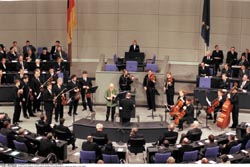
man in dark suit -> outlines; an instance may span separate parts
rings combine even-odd
[[[144,90],[146,91],[147,100],[148,110],[151,110],[156,111],[155,98],[155,93],[156,89],[155,91],[156,78],[152,78],[153,74],[152,70],[148,70],[147,75],[145,75],[143,83]]]
[[[4,72],[8,72],[9,70],[8,64],[6,64],[6,58],[2,58],[2,60],[0,64],[0,69]]]
[[[188,138],[185,137],[182,142],[182,146],[179,148],[178,152],[178,156],[177,160],[178,162],[182,162],[183,158],[184,152],[193,151],[193,147],[191,146],[189,141]]]
[[[20,142],[25,144],[28,150],[28,153],[30,153],[34,154],[36,151],[36,145],[30,141],[26,138],[25,137],[25,129],[21,128],[18,132],[18,134],[15,138],[16,141]]]
[[[233,129],[231,130],[235,130],[237,125],[238,125],[239,119],[238,121],[239,113],[239,108],[238,103],[239,105],[239,99],[238,95],[237,88],[232,88],[231,93],[227,95],[227,98],[230,99],[232,106],[233,104],[232,113],[231,111],[232,115],[232,121],[233,123],[231,127],[229,127]]]
[[[211,57],[211,53],[212,52],[208,51],[206,52],[206,56],[204,56],[202,62],[206,65],[211,66],[209,65],[214,65],[214,60],[212,56]]]
[[[15,53],[14,47],[10,47],[10,51],[7,53],[6,57],[8,61],[18,60],[17,59],[18,57],[16,51]]]
[[[44,47],[41,54],[39,55],[42,62],[43,61],[50,61],[51,59],[50,58],[50,54],[47,49],[48,48]]]
[[[14,138],[15,133],[14,135],[14,133],[11,129],[11,125],[9,121],[4,121],[3,126],[4,127],[0,129],[0,133],[5,136],[7,137],[8,143],[8,147],[10,148],[14,148],[13,140]]]
[[[68,144],[72,144],[72,150],[74,150],[78,147],[75,146],[76,137],[75,139],[74,133],[71,132],[68,127],[64,126],[65,119],[63,118],[60,119],[60,123],[59,125],[55,125],[53,129],[56,130],[63,131],[61,132],[66,132],[66,136],[68,137],[65,137],[70,139],[68,142]]]
[[[64,88],[62,78],[58,78],[57,80],[57,84],[53,87],[53,91],[56,97],[57,97],[56,101],[55,110],[55,122],[58,122],[58,117],[60,117],[60,119],[63,118],[64,112],[64,106],[62,104],[62,98],[65,98],[66,94],[65,96],[65,93],[63,93],[66,88]]]
[[[40,106],[41,92],[41,88],[43,88],[42,82],[40,78],[40,70],[38,69],[36,69],[34,73],[34,76],[31,81],[31,87],[34,99],[33,102],[33,113],[37,112],[35,111],[38,110],[36,111],[41,111]]]
[[[7,78],[5,74],[4,75],[2,69],[0,69],[0,85],[8,84],[7,83]]]
[[[184,136],[183,134],[180,140],[180,143],[182,143],[182,142],[185,137],[189,139],[190,140],[194,137],[192,136],[196,136],[198,134],[202,134],[201,128],[200,130],[198,127],[199,124],[198,121],[194,121],[192,125],[192,129],[190,129]],[[192,140],[191,142],[193,142]]]
[[[244,75],[250,76],[249,75],[249,71],[246,67],[245,65],[241,65],[241,67],[239,71],[238,78],[240,78],[240,80],[243,76]]]
[[[178,132],[176,132],[174,131],[175,127],[175,125],[174,124],[169,124],[171,125],[168,125],[167,131],[163,133],[163,136],[159,138],[159,145],[161,145],[165,139],[165,138],[172,137],[176,137],[177,140],[178,136]],[[173,143],[170,142],[172,141],[169,141],[170,144],[175,144],[176,141]]]
[[[247,75],[243,75],[243,76],[239,84],[239,89],[243,91],[249,91],[250,87],[250,84],[248,80],[248,76]]]
[[[91,136],[94,137],[103,137],[105,141],[104,143],[107,144],[108,142],[108,137],[106,133],[103,133],[103,125],[100,123],[99,122],[96,126],[96,132],[91,133]]]
[[[52,91],[52,84],[49,82],[47,85],[47,89],[44,91],[43,96],[44,104],[44,108],[47,119],[48,120],[46,120],[48,124],[51,124],[52,120],[53,111],[54,107],[54,102],[55,100],[54,95]]]
[[[199,66],[199,72],[198,72],[200,77],[210,76],[209,68],[205,66],[206,65],[202,62]]]
[[[57,49],[56,53],[55,58],[52,59],[56,60],[59,56],[62,60],[67,60],[68,59],[67,56],[66,52],[62,50],[61,46],[58,46]]]
[[[244,55],[245,55],[249,63],[250,59],[250,53],[248,48],[246,48],[244,53],[241,54]]]
[[[137,46],[137,41],[135,40],[133,40],[132,45],[130,47],[129,52],[140,52],[140,49],[138,44]]]
[[[55,43],[55,45],[51,47],[51,51],[50,52],[52,55],[53,56],[57,55],[56,54],[57,49],[60,45],[60,41],[58,39]]]
[[[229,154],[230,150],[232,147],[237,145],[239,143],[235,140],[235,136],[231,134],[229,135],[228,136],[228,143],[223,145],[221,148],[221,153],[224,154]]]
[[[120,105],[119,109],[120,113],[120,116],[122,125],[129,125],[131,117],[131,114],[135,107],[135,103],[134,102],[131,98],[131,93],[127,92],[129,93],[126,93],[126,97],[120,101],[119,105]]]
[[[76,75],[72,75],[71,77],[71,81],[68,84],[68,90],[71,90],[69,94],[70,101],[69,104],[69,108],[68,115],[71,116],[72,114],[72,109],[74,115],[78,115],[77,113],[77,109],[80,97],[80,94],[79,83],[77,83],[77,77]]]
[[[23,92],[23,89],[20,88],[20,80],[15,80],[14,95],[14,109],[13,120],[13,124],[19,125],[18,124],[18,122],[21,122],[23,121],[20,121],[21,107],[21,100]]]
[[[230,89],[230,84],[225,73],[224,74],[223,72],[222,77],[220,81],[219,88],[222,89],[228,89],[226,90]]]
[[[38,125],[39,125],[44,127],[44,131],[46,132],[47,135],[48,132],[52,132],[52,127],[51,129],[50,123],[49,125],[46,121],[46,118],[44,114],[41,114],[40,118],[41,119],[37,121]]]
[[[52,84],[53,86],[57,84],[56,83],[58,78],[58,76],[55,72],[53,67],[51,67],[49,68],[49,72],[46,76],[46,80],[45,78],[46,82],[48,79]]]
[[[96,155],[96,160],[97,160],[101,159],[102,155],[101,149],[99,148],[97,144],[93,142],[93,140],[92,136],[87,136],[87,141],[82,143],[82,150],[85,151],[95,151]]]
[[[223,56],[223,51],[219,49],[219,45],[215,45],[215,49],[212,53],[212,56],[214,60],[215,68],[215,73],[217,74],[218,69],[220,71],[219,65],[223,63],[224,55]]]
[[[28,65],[25,61],[24,63],[23,56],[24,55],[19,55],[17,64],[16,65],[17,72],[18,71],[21,69],[26,70],[24,69],[28,69]]]
[[[204,147],[205,149],[208,148],[214,147],[218,145],[215,141],[215,138],[213,134],[210,134],[208,137],[208,143],[206,143]]]
[[[55,60],[57,61],[54,66],[54,70],[57,72],[64,72],[64,67],[61,57],[59,57]]]
[[[244,53],[240,56],[242,57],[238,60],[238,65],[241,66],[243,65],[247,68],[249,65],[249,63],[247,59],[246,60],[246,55]]]
[[[6,54],[5,49],[3,44],[0,44],[0,61],[2,61],[2,58],[6,58]]]
[[[144,146],[146,142],[144,137],[143,134],[138,133],[138,128],[134,127],[133,129],[132,127],[130,134],[127,144],[131,146],[129,148],[128,146],[128,150],[133,153],[140,152],[146,151],[145,150]],[[142,145],[136,146],[138,145],[132,145],[131,147],[132,142],[130,142],[134,140],[132,139],[142,139]]]
[[[26,44],[27,45],[23,46],[23,53],[24,57],[27,57],[28,55],[28,50],[31,49],[32,53],[35,54],[36,50],[36,48],[32,45],[31,44],[29,40],[28,41],[27,39]]]
[[[131,91],[131,83],[132,85],[134,78],[135,80],[134,76],[130,76],[127,70],[125,69],[124,68],[123,73],[120,77],[119,82],[120,91]]]
[[[229,50],[227,54],[226,63],[231,67],[232,65],[236,65],[237,63],[237,57],[238,53],[235,51],[235,47],[231,47],[230,52]]]
[[[232,72],[228,64],[226,63],[224,66],[224,67],[221,72],[221,74],[226,74],[227,77],[231,77],[232,76]]]
[[[45,139],[44,137],[40,142],[38,150],[38,155],[40,156],[47,157],[50,153],[54,153],[54,151],[56,147],[56,143],[54,139],[53,140],[53,136],[52,133],[48,133]]]
[[[246,129],[246,133],[239,141],[239,143],[242,143],[242,149],[245,149],[245,147],[247,143],[250,139],[250,127],[247,127]]]
[[[87,105],[88,103],[89,110],[92,112],[94,112],[91,99],[91,95],[89,91],[89,90],[92,86],[92,82],[91,81],[89,77],[88,79],[88,75],[87,71],[84,70],[82,73],[82,78],[79,79],[79,86],[81,90],[82,102],[83,109],[82,109],[83,111],[87,109]],[[86,101],[87,99],[87,103],[86,105]]]
[[[192,103],[192,100],[189,98],[187,98],[186,101],[186,106],[183,107],[184,111],[181,112],[185,112],[184,118],[183,116],[179,121],[179,126],[178,124],[179,131],[182,131],[183,129],[183,124],[186,120],[188,124],[189,124],[193,123],[194,119],[194,107]]]

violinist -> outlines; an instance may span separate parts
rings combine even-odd
[[[171,72],[169,72],[168,71],[167,76],[164,86],[164,92],[166,93],[166,97],[167,105],[171,108],[174,104],[174,96],[175,90],[174,83],[175,85],[174,81],[174,77],[173,79]]]
[[[92,83],[90,79],[89,77],[88,79],[88,75],[87,71],[83,71],[82,74],[82,78],[80,78],[79,82],[79,86],[81,89],[82,103],[83,107],[82,111],[86,110],[87,109],[87,105],[88,103],[89,110],[92,112],[94,112],[92,103],[91,98],[91,94],[88,92],[91,87],[92,87]],[[87,99],[87,103],[86,105],[86,101]]]
[[[43,96],[44,104],[44,108],[47,120],[45,121],[49,124],[53,123],[52,122],[52,118],[54,106],[54,100],[55,102],[54,93],[52,91],[52,83],[48,82],[47,87],[47,88],[44,92]]]
[[[62,98],[65,98],[65,94],[63,92],[64,88],[63,86],[63,82],[62,78],[58,78],[57,81],[57,83],[53,88],[54,95],[58,98],[56,98],[55,111],[55,122],[58,122],[58,116],[60,119],[63,118],[64,110],[64,108],[62,104]]]
[[[117,105],[115,99],[117,95],[118,92],[117,91],[115,88],[113,83],[110,83],[108,91],[107,89],[104,96],[107,101],[106,106],[107,106],[106,119],[105,121],[108,121],[109,120],[110,112],[111,110],[111,119],[112,123],[114,120],[115,110]]]
[[[14,109],[13,120],[13,124],[18,125],[18,122],[21,122],[23,121],[20,121],[21,107],[21,98],[23,91],[23,89],[20,89],[20,80],[15,80],[15,85],[14,92],[15,92],[14,96],[15,94],[14,99]]]
[[[69,106],[69,110],[68,115],[71,116],[72,116],[72,110],[73,108],[73,113],[74,115],[78,115],[77,113],[77,109],[79,101],[80,90],[79,87],[77,80],[77,76],[75,74],[71,76],[71,80],[68,84],[68,90],[71,90],[72,89],[72,91],[70,91],[69,95],[70,101]]]
[[[229,127],[233,129],[231,130],[235,130],[235,129],[238,124],[239,109],[238,105],[239,101],[237,89],[237,87],[234,87],[231,89],[231,93],[228,94],[227,97],[231,102],[232,106],[233,104],[232,113],[232,119],[233,123],[231,127]]]
[[[42,82],[40,78],[40,69],[36,69],[34,72],[34,76],[31,81],[31,87],[34,99],[33,102],[33,113],[36,113],[36,109],[38,111],[41,111],[40,107],[41,97],[41,88],[43,88]]]
[[[134,78],[135,80],[135,77],[130,75],[126,69],[124,69],[123,72],[124,73],[120,76],[119,83],[120,90],[121,92],[126,91],[131,91],[131,83],[132,85]]]
[[[28,75],[24,75],[23,80],[23,89],[22,100],[22,104],[23,114],[24,118],[29,119],[29,117],[36,117],[32,111],[31,105],[32,103],[33,98],[32,91],[30,88],[29,82],[29,78]],[[28,115],[27,113],[28,110]]]
[[[179,124],[178,125],[179,131],[182,131],[183,129],[183,124],[186,120],[188,124],[189,124],[193,123],[194,119],[194,107],[192,103],[192,99],[188,98],[186,100],[186,106],[183,107],[184,112],[183,110],[184,113],[185,111],[185,115],[179,120]]]
[[[46,80],[48,80],[53,84],[51,85],[56,85],[56,82],[58,78],[57,74],[55,72],[53,67],[50,67],[49,72],[46,76]]]
[[[155,93],[156,89],[155,91],[156,78],[152,71],[153,70],[148,70],[147,74],[144,78],[143,84],[144,88],[144,89],[146,92],[147,100],[148,110],[151,110],[156,111],[155,100]]]

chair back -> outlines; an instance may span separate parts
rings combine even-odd
[[[97,145],[101,146],[104,146],[106,144],[106,140],[105,137],[102,137],[92,136],[93,138],[93,143],[94,141]]]
[[[55,129],[54,128],[54,133],[58,140],[68,141],[69,140],[68,135],[66,132]]]
[[[0,142],[3,146],[8,147],[8,141],[7,136],[5,136],[2,134],[0,134]]]
[[[128,148],[130,152],[137,154],[138,153],[143,153],[141,152],[145,151],[144,144],[145,146],[145,140],[142,136],[141,138],[130,138],[129,140],[129,144]]]
[[[239,152],[241,148],[242,144],[240,143],[235,146],[231,147],[231,148],[229,152],[229,154],[233,154]]]
[[[198,154],[198,150],[194,150],[196,151],[192,151],[184,152],[183,157],[183,162],[193,162],[197,160]]]
[[[115,53],[113,56],[114,64],[117,64],[118,60],[117,55]]]
[[[152,72],[156,73],[158,70],[158,65],[156,64],[147,63],[146,66],[145,70],[148,71],[148,70],[152,70]]]
[[[105,64],[105,71],[116,71],[117,69],[116,65],[114,64]]]
[[[215,147],[206,148],[205,153],[205,157],[209,159],[214,158],[216,158],[219,154],[219,146],[215,146]]]
[[[118,156],[119,155],[114,155],[102,154],[104,163],[106,164],[107,163],[119,163],[120,162]]]
[[[191,142],[192,142],[200,140],[202,133],[203,132],[199,132],[197,133],[191,133],[193,134],[187,137]]]
[[[126,61],[126,68],[128,72],[137,72],[138,64],[138,62],[136,61]]]
[[[37,123],[35,123],[37,134],[44,136],[46,136],[46,132],[45,127],[46,126],[40,125]]]
[[[172,145],[176,144],[176,143],[178,136],[172,136],[168,137],[164,137],[164,140],[168,140],[170,142],[168,143]]]
[[[95,151],[85,151],[81,150],[80,153],[80,163],[95,163],[96,158],[96,154]]]
[[[156,153],[155,156],[155,163],[166,163],[166,160],[171,156],[171,152],[167,152],[169,153]]]
[[[14,140],[13,141],[14,145],[16,150],[23,152],[28,152],[28,149],[25,143]]]
[[[28,161],[15,158],[14,159],[14,163],[19,164],[23,163],[27,163]]]
[[[156,55],[153,55],[152,62],[150,63],[155,64],[156,60]]]
[[[245,146],[245,149],[249,149],[250,147],[250,141],[249,139]]]

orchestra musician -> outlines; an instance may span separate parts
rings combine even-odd
[[[231,130],[235,130],[235,129],[238,124],[239,109],[238,105],[239,101],[237,87],[234,87],[231,89],[231,93],[228,94],[227,97],[231,102],[233,106],[232,111],[232,119],[233,123],[231,127],[229,127],[233,129]]]
[[[23,121],[20,121],[21,107],[21,97],[23,96],[21,96],[23,92],[23,89],[20,89],[20,80],[15,80],[14,97],[14,109],[13,120],[13,124],[18,125],[18,122],[21,122]]]
[[[152,71],[153,70],[148,70],[147,74],[144,78],[143,85],[144,89],[146,92],[147,100],[148,110],[151,110],[156,111],[155,100],[155,93],[156,89],[155,91],[156,78]]]
[[[71,90],[69,94],[70,101],[69,104],[69,108],[68,115],[71,116],[72,116],[72,109],[74,115],[78,115],[77,113],[77,109],[80,97],[80,91],[79,86],[77,82],[77,77],[75,74],[71,76],[71,80],[68,84],[68,90]]]
[[[53,91],[56,98],[55,111],[55,122],[58,122],[58,116],[60,119],[63,118],[64,112],[64,107],[62,103],[62,100],[67,100],[63,98],[66,98],[66,96],[63,92],[64,89],[63,82],[62,78],[58,78],[57,80],[57,84],[53,87]]]
[[[53,67],[50,67],[49,70],[49,72],[46,76],[46,80],[48,80],[54,85],[55,85],[58,78],[57,74],[55,72]]]
[[[179,124],[178,125],[179,131],[182,131],[183,129],[183,124],[186,120],[188,124],[189,124],[193,123],[194,119],[194,107],[192,103],[192,99],[188,98],[186,100],[186,106],[183,107],[184,112],[183,110],[184,113],[185,111],[185,115],[179,120]]]
[[[36,69],[34,72],[34,76],[31,81],[31,87],[34,99],[33,100],[33,113],[36,113],[36,111],[41,111],[40,107],[41,99],[41,93],[42,95],[41,89],[43,89],[43,87],[40,77],[40,69]]]
[[[87,110],[87,104],[88,106],[90,111],[93,112],[94,112],[92,103],[91,98],[91,93],[90,95],[89,90],[92,86],[92,82],[91,81],[89,77],[88,79],[88,75],[87,71],[84,70],[82,73],[82,78],[80,78],[79,82],[79,86],[81,90],[82,101],[82,105],[83,107],[82,111]],[[87,99],[87,103],[86,105],[86,101]]]
[[[126,91],[131,91],[131,83],[132,85],[134,78],[135,80],[135,77],[130,75],[126,69],[124,69],[123,72],[124,73],[120,76],[119,83],[120,90],[121,92]]]
[[[179,91],[179,96],[178,96],[176,104],[171,108],[170,115],[173,116],[172,120],[175,120],[176,111],[177,112],[183,111],[182,110],[185,105],[186,107],[186,99],[185,92],[182,90]]]
[[[175,81],[171,73],[172,72],[167,72],[167,77],[165,81],[164,88],[164,92],[166,93],[166,97],[167,105],[171,108],[174,104],[174,100],[175,86],[174,88],[175,84]]]
[[[44,91],[43,96],[44,104],[44,108],[47,120],[45,121],[49,124],[53,123],[52,122],[52,118],[54,106],[54,102],[55,100],[54,95],[52,91],[52,84],[53,83],[49,82],[47,84],[47,89]]]
[[[112,123],[114,121],[114,117],[117,104],[116,103],[115,99],[117,95],[118,92],[117,91],[115,88],[113,83],[110,83],[108,91],[107,89],[104,96],[107,102],[106,103],[107,109],[106,116],[106,120],[104,121],[108,121],[109,120],[110,112],[111,110],[111,119]]]

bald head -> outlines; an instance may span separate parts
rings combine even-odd
[[[88,142],[92,142],[92,136],[87,136],[87,138],[86,138]]]
[[[193,128],[198,128],[198,123],[199,125],[198,121],[194,121],[192,125]]]
[[[170,131],[173,131],[175,127],[175,125],[174,124],[170,124],[168,127],[169,132]]]

